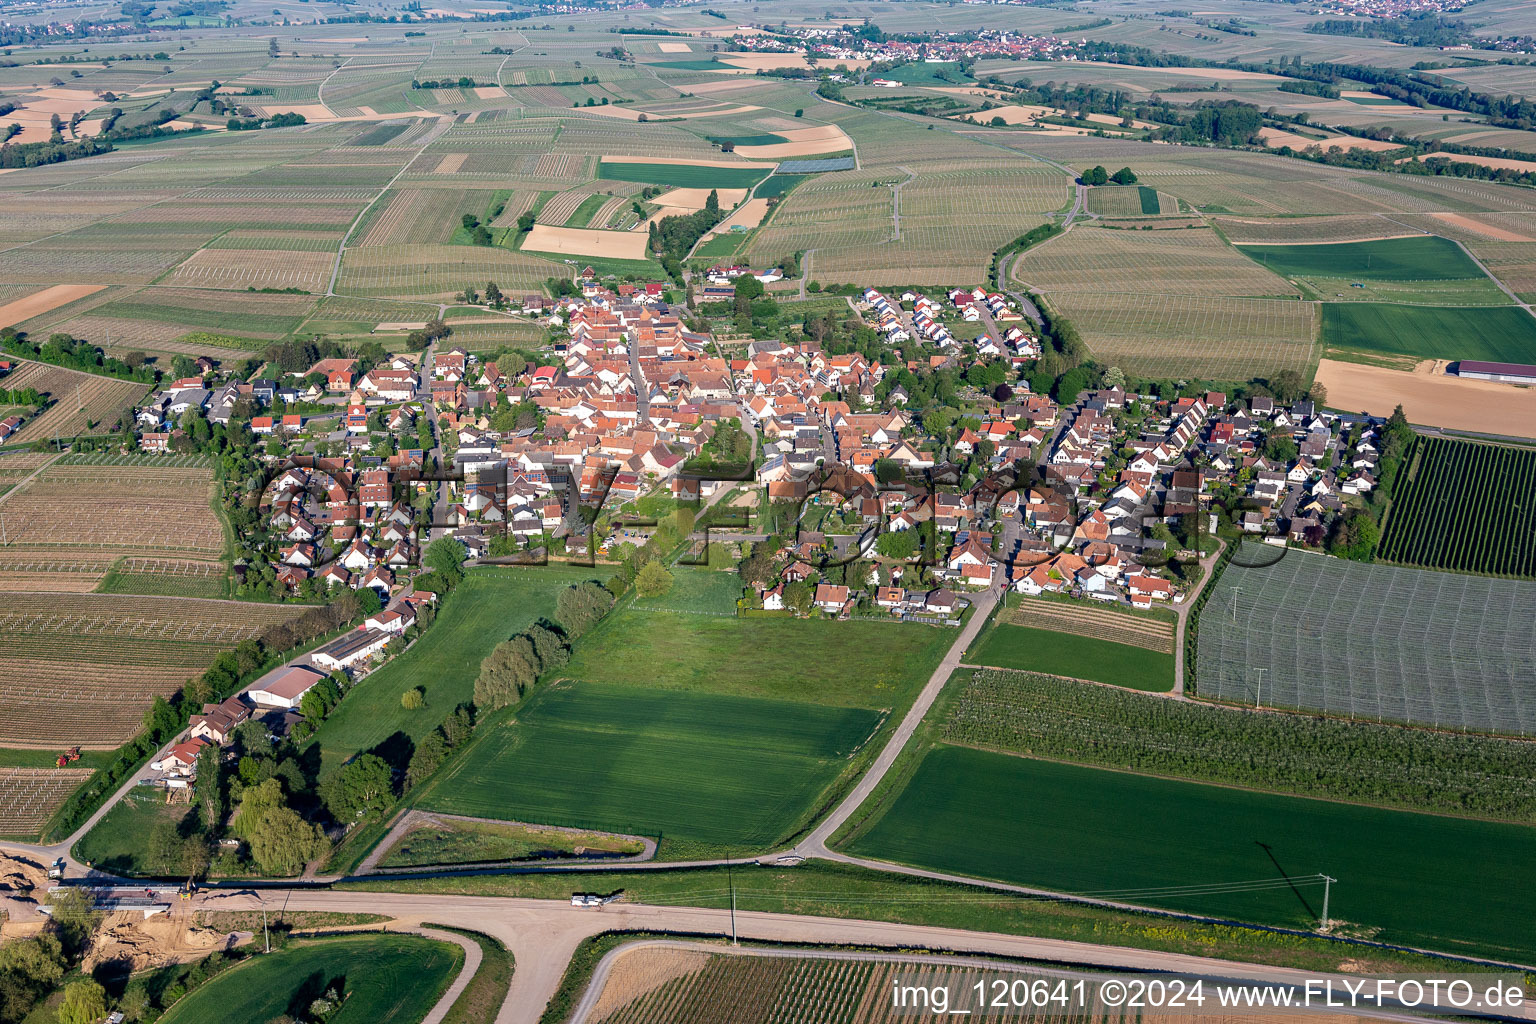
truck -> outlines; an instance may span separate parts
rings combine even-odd
[[[571,902],[572,907],[599,908],[620,898],[621,893],[615,893],[607,896],[591,893],[572,893]]]

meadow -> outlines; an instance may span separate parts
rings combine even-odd
[[[1322,305],[1322,341],[1327,347],[1389,356],[1396,355],[1422,359],[1455,360],[1463,359],[1527,363],[1536,362],[1536,318],[1514,306],[1460,308],[1369,303],[1332,302]]]
[[[1438,236],[1412,236],[1377,240],[1293,246],[1275,245],[1242,245],[1239,251],[1273,272],[1289,277],[1315,277],[1405,281],[1426,281],[1480,278],[1486,276],[1455,242]]]
[[[1337,930],[1385,941],[1528,962],[1536,951],[1527,922],[1536,905],[1522,881],[1526,865],[1536,853],[1536,829],[1230,789],[941,745],[928,752],[884,815],[844,847],[846,852],[944,871],[1242,921],[1313,929],[1321,916],[1322,872],[1338,879],[1331,892],[1330,916]]]
[[[1005,668],[1023,669],[1144,690],[1166,691],[1172,688],[1174,680],[1174,657],[1171,651],[1157,652],[1141,647],[1105,639],[1019,625],[999,620],[993,624],[966,655],[967,663]]]
[[[643,679],[627,685],[569,682],[542,690],[519,710],[516,719],[484,727],[471,748],[434,782],[417,804],[433,810],[554,825],[631,833],[754,850],[767,849],[803,824],[853,754],[874,732],[883,716],[871,710],[713,693],[668,691],[646,685]]]
[[[770,617],[739,618],[622,609],[612,614],[580,643],[563,675],[584,681],[622,685],[640,678],[657,689],[701,691],[875,709],[903,707],[929,675],[955,637],[948,629],[873,621],[839,622]]]
[[[1194,682],[1201,697],[1232,703],[1315,711],[1345,718],[1397,722],[1461,731],[1536,734],[1536,687],[1529,667],[1536,662],[1536,639],[1528,625],[1536,616],[1536,582],[1490,578],[1379,564],[1365,564],[1292,549],[1272,565],[1247,567],[1234,563],[1224,570],[1199,616]]]
[[[473,570],[443,601],[436,620],[410,648],[359,683],[313,736],[327,768],[336,768],[354,755],[403,736],[414,742],[428,734],[460,703],[472,700],[481,662],[495,646],[542,618],[553,617],[557,592],[572,584],[592,578],[592,571],[551,565],[521,568],[487,567]],[[426,707],[414,710],[401,707],[401,694],[419,685],[425,689]]]
[[[1536,574],[1536,510],[1529,498],[1536,492],[1536,449],[1509,447],[1421,435],[1417,438],[1397,487],[1378,554],[1383,560],[1425,567],[1495,575],[1528,577]]]
[[[256,956],[222,974],[185,996],[160,1018],[165,1024],[190,1024],[217,1019],[228,1024],[263,1024],[284,1014],[307,1014],[310,1002],[336,983],[348,998],[328,1021],[337,1024],[413,1024],[421,1020],[451,983],[464,961],[463,949],[455,945],[418,936],[374,933],[299,940],[269,955]]]
[[[745,167],[699,165],[683,163],[659,163],[602,161],[599,166],[598,177],[602,179],[638,182],[683,188],[750,189],[771,172],[771,166]]]

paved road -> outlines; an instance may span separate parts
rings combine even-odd
[[[560,982],[569,959],[583,939],[607,931],[666,931],[723,936],[731,934],[732,916],[729,910],[616,903],[600,909],[576,908],[557,900],[309,890],[270,890],[261,894],[211,893],[198,897],[193,910],[243,910],[286,906],[289,910],[386,914],[409,926],[447,922],[499,938],[512,952],[517,966],[506,999],[494,1020],[499,1024],[520,1024],[537,1021]],[[1213,978],[1299,983],[1317,974],[1292,969],[1231,962],[1187,955],[1024,936],[926,926],[737,910],[733,918],[739,938],[773,942],[911,949],[935,949],[1113,969],[1178,972]],[[1527,1008],[1526,1019],[1536,1020],[1536,1012]]]
[[[882,751],[851,792],[793,851],[801,856],[843,859],[826,847],[827,841],[867,799],[894,763],[935,701],[952,671],[960,665],[964,652],[975,639],[1000,596],[1000,587],[994,586],[976,596],[971,616]]]

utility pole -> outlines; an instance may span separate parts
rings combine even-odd
[[[1325,883],[1325,893],[1324,897],[1320,930],[1325,931],[1329,930],[1329,900],[1331,884],[1337,880],[1330,877],[1325,874],[1322,877]]]
[[[733,946],[739,945],[737,935],[735,915],[736,907],[736,897],[734,889],[732,863],[729,854],[727,858],[728,882],[728,887],[730,891],[730,911],[732,942]]]

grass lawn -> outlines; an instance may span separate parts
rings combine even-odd
[[[144,865],[150,835],[156,825],[165,820],[179,821],[193,808],[187,803],[166,805],[163,792],[146,789],[136,790],[114,806],[74,847],[74,856],[100,870],[127,875],[145,875],[150,873]]]
[[[438,725],[459,703],[471,700],[481,661],[500,643],[543,617],[553,617],[558,592],[573,583],[595,578],[597,570],[552,565],[521,568],[489,567],[474,569],[445,600],[434,622],[411,648],[369,676],[352,690],[315,735],[327,767],[337,767],[353,754],[374,748],[401,733],[416,742]],[[425,687],[427,707],[407,711],[400,703],[402,693],[415,686]]]
[[[682,164],[652,164],[640,162],[602,162],[599,166],[599,179],[632,181],[680,187],[715,188],[751,188],[771,172],[766,168],[702,166]]]
[[[309,1003],[338,981],[348,997],[330,1024],[415,1024],[424,1017],[452,981],[463,962],[463,952],[458,946],[417,936],[392,934],[366,934],[295,942],[287,948],[268,955],[254,956],[180,999],[161,1019],[162,1024],[198,1024],[216,1020],[224,1024],[264,1024],[281,1015],[307,1014]]]
[[[1525,363],[1536,362],[1536,319],[1518,307],[1466,308],[1430,307],[1372,303],[1324,303],[1322,337],[1326,346],[1375,352],[1396,353],[1420,359],[1466,359]]]
[[[1329,913],[1342,933],[1457,953],[1529,962],[1536,954],[1536,936],[1529,927],[1536,900],[1525,879],[1536,852],[1536,830],[1527,827],[1443,817],[1189,783],[940,745],[927,753],[886,813],[847,845],[847,852],[929,868],[1266,924],[1311,928],[1321,912],[1322,887],[1305,878],[1322,871],[1335,877]],[[1263,880],[1274,886],[1235,893],[1154,892],[1168,887]]]
[[[841,622],[782,618],[729,618],[625,609],[611,615],[580,643],[564,674],[571,678],[600,683],[626,684],[641,679],[651,688],[697,690],[877,709],[904,707],[926,680],[956,636],[953,631],[920,625],[866,621]]]
[[[591,225],[592,218],[608,201],[612,197],[599,193],[595,193],[586,197],[578,207],[567,220],[565,226],[586,228]]]
[[[408,832],[379,862],[383,867],[405,867],[468,864],[574,856],[576,848],[618,855],[639,854],[644,848],[642,842],[597,833],[550,829],[511,823],[476,821],[444,818],[433,822],[422,822]]]
[[[684,565],[674,565],[668,568],[673,577],[673,586],[667,594],[654,598],[636,597],[632,607],[639,611],[676,611],[713,613],[735,616],[736,604],[742,593],[741,577],[734,571],[723,571]]]
[[[872,710],[711,693],[669,691],[650,686],[566,682],[539,692],[511,719],[486,724],[467,753],[431,783],[417,806],[447,812],[764,850],[793,832],[820,805],[819,796],[838,778],[857,749],[872,735],[883,716]],[[643,660],[613,658],[630,680]]]
[[[1174,656],[1112,641],[998,622],[990,626],[965,657],[968,663],[997,667],[1020,669],[1152,691],[1166,691],[1172,688],[1174,677]]]
[[[1411,281],[1476,279],[1487,277],[1456,243],[1438,236],[1411,237],[1342,243],[1298,245],[1239,245],[1238,250],[1281,276],[1347,278],[1360,280]]]

